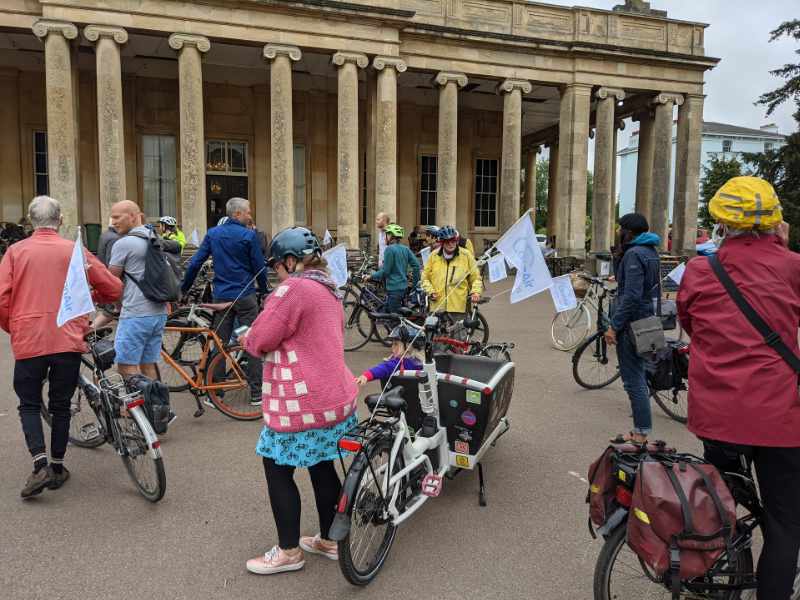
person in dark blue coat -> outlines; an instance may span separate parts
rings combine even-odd
[[[654,315],[657,298],[660,292],[660,263],[658,249],[662,239],[656,234],[649,232],[649,225],[645,217],[637,213],[629,213],[619,219],[620,230],[615,258],[615,275],[618,285],[616,302],[609,329],[605,333],[606,342],[611,345],[616,344],[620,371],[624,389],[628,394],[632,409],[634,426],[627,439],[643,444],[652,430],[652,418],[648,386],[645,373],[645,359],[637,355],[629,329],[630,323]]]

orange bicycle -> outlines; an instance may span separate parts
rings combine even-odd
[[[201,398],[206,396],[214,406],[224,414],[236,420],[256,420],[262,416],[261,404],[252,402],[250,390],[246,375],[249,361],[253,359],[239,344],[226,345],[212,328],[208,313],[227,310],[232,303],[190,305],[188,313],[183,310],[167,321],[159,366],[162,380],[173,391],[189,391],[195,398],[198,407],[193,416],[200,417],[205,411]]]

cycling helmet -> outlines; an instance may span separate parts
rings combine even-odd
[[[391,342],[398,341],[406,345],[413,343],[413,347],[418,348],[422,347],[424,343],[424,336],[420,334],[415,330],[404,324],[400,324],[394,328],[385,339]]]
[[[224,216],[220,218],[217,223],[217,226],[219,226],[223,225],[228,222],[229,218],[228,216]]]
[[[322,252],[321,247],[315,235],[308,228],[296,226],[282,230],[277,234],[273,238],[268,251],[267,264],[271,267],[278,263],[282,262],[288,256],[292,256],[299,260]]]
[[[424,227],[424,231],[428,234],[434,237],[437,237],[440,229],[438,226],[434,225],[429,225]]]
[[[780,202],[771,184],[761,178],[748,176],[731,178],[719,189],[709,203],[709,212],[715,220],[733,229],[741,229],[766,230],[774,228],[783,221],[783,217]]]
[[[459,239],[459,233],[453,226],[447,225],[439,229],[437,237],[440,241],[457,240]]]
[[[163,224],[166,226],[173,227],[177,227],[177,221],[174,217],[168,216],[163,216],[159,219],[159,223]]]
[[[386,226],[384,230],[387,236],[401,239],[405,237],[405,231],[403,227],[395,223],[391,223]]]

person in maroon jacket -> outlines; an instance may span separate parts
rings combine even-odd
[[[679,320],[692,339],[689,373],[689,429],[704,441],[706,459],[725,471],[739,471],[740,457],[754,461],[765,510],[764,544],[758,567],[758,600],[789,600],[793,588],[800,547],[800,397],[797,371],[764,339],[737,306],[713,270],[708,257],[696,257],[688,263],[677,298]],[[716,256],[745,299],[794,354],[798,356],[798,326],[800,322],[800,256],[787,249],[788,227],[782,220],[780,204],[771,185],[756,177],[738,177],[727,182],[710,202],[709,211],[718,223],[715,231],[723,240]]]

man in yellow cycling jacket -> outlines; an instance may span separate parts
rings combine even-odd
[[[446,226],[439,229],[440,248],[434,250],[426,264],[422,278],[422,287],[432,301],[431,310],[450,313],[459,313],[458,317],[462,317],[466,311],[468,294],[472,302],[479,301],[483,288],[483,283],[473,255],[459,247],[458,240],[459,236],[453,227]]]

